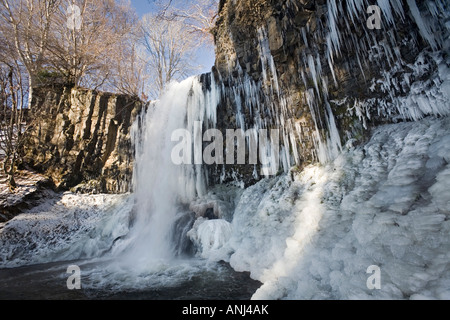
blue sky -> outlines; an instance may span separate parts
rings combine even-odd
[[[150,4],[148,0],[131,0],[131,3],[134,8],[135,8],[137,13],[141,16],[153,10],[154,8],[154,6]]]
[[[203,67],[195,73],[198,74],[205,73],[211,71],[211,69],[214,64],[215,60],[215,56],[214,49],[205,47],[198,50],[197,57],[197,63]],[[143,0],[131,0],[131,5],[135,8],[137,13],[141,17],[147,13],[151,12],[155,10],[155,5],[151,3],[153,1]]]

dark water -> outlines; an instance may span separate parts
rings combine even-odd
[[[169,287],[150,287],[137,290],[129,289],[109,289],[105,287],[93,288],[82,288],[78,290],[68,290],[66,282],[69,276],[66,272],[69,265],[78,264],[77,262],[61,262],[47,264],[0,270],[0,300],[249,300],[255,291],[261,286],[259,282],[252,280],[247,273],[237,273],[228,265],[220,262],[213,270],[209,269],[201,270]],[[86,266],[86,262],[78,262],[82,264]],[[90,267],[95,267],[93,262]]]

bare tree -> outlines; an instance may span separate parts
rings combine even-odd
[[[175,20],[182,21],[189,32],[195,34],[199,40],[206,44],[213,44],[213,37],[210,31],[214,28],[218,14],[219,0],[196,0],[192,1],[174,0],[150,0],[150,2],[155,2],[159,8],[158,16],[163,19],[172,21]]]
[[[127,86],[128,92],[137,92],[138,83],[141,78],[125,77],[129,75],[126,71],[127,54],[131,43],[128,35],[135,27],[137,18],[131,9],[129,3],[112,0],[95,1],[91,0],[72,0],[68,2],[57,0],[0,0],[0,150],[1,168],[7,175],[11,190],[15,187],[15,172],[20,159],[20,151],[24,143],[26,126],[24,116],[26,110],[31,105],[33,88],[41,83],[43,73],[48,71],[58,74],[64,82],[95,89],[105,84],[111,75],[116,76],[116,82],[121,84],[124,91],[126,80],[135,80]],[[134,57],[130,63],[131,67],[137,64]],[[71,20],[77,24],[70,25]],[[73,11],[75,7],[80,11]]]
[[[187,31],[183,22],[176,20],[170,21],[163,19],[153,14],[146,14],[141,21],[141,29],[142,33],[141,42],[145,49],[148,55],[148,71],[152,78],[154,85],[152,95],[157,98],[168,83],[174,80],[180,80],[186,77],[192,71],[196,68],[194,61],[194,55],[199,43],[194,36]]]
[[[150,87],[150,76],[147,67],[147,55],[142,45],[140,45],[139,31],[139,25],[134,31],[129,34],[120,45],[121,47],[115,52],[114,65],[110,70],[111,74],[108,80],[108,86],[112,88],[116,92],[139,98],[144,101],[148,100],[147,92]]]
[[[45,52],[47,47],[51,23],[59,4],[59,0],[0,0],[0,31],[3,35],[14,47],[22,65],[24,66],[28,74],[28,105],[31,105],[33,88],[36,84],[37,75],[44,63]]]
[[[1,111],[0,118],[0,157],[3,171],[7,176],[7,182],[11,191],[16,188],[15,175],[17,165],[21,160],[20,151],[24,142],[25,121],[24,116],[25,107],[28,94],[27,87],[23,80],[23,72],[18,61],[13,61],[0,61],[0,107]]]
[[[111,0],[96,1],[92,0],[73,0],[71,7],[60,6],[55,18],[48,46],[49,53],[48,65],[62,75],[67,83],[90,88],[98,88],[105,84],[112,73],[117,61],[121,58],[125,41],[137,22],[137,18],[131,9],[128,3]],[[68,25],[75,12],[69,10],[75,7],[78,11],[74,14],[79,14],[79,25]]]

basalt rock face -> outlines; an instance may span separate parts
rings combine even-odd
[[[31,118],[36,119],[29,131],[24,151],[25,155],[25,163],[39,172],[47,175],[52,178],[56,187],[62,190],[72,189],[74,191],[94,193],[121,193],[130,192],[134,159],[134,147],[132,146],[131,129],[137,115],[143,107],[143,103],[133,98],[123,95],[117,95],[90,90],[59,86],[35,88],[32,110],[34,114]]]
[[[213,32],[216,44],[216,62],[214,73],[222,84],[222,98],[218,111],[218,128],[278,128],[281,136],[281,161],[286,169],[296,165],[300,167],[315,161],[326,162],[335,158],[346,142],[352,139],[363,140],[371,128],[383,123],[416,120],[428,115],[443,116],[449,114],[450,85],[448,74],[449,32],[449,5],[447,1],[434,1],[396,0],[392,1],[338,0],[221,0],[217,25]],[[249,184],[256,179],[252,165],[227,169]],[[369,8],[373,3],[379,6]]]

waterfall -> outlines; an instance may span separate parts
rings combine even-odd
[[[217,90],[213,77],[209,74],[201,77],[192,77],[179,83],[175,82],[170,84],[160,99],[152,104],[146,109],[137,122],[141,125],[135,127],[133,136],[135,140],[136,150],[136,163],[133,181],[134,185],[136,206],[133,230],[127,239],[120,244],[118,250],[125,252],[126,259],[132,263],[172,258],[176,249],[172,241],[174,237],[173,233],[175,221],[180,220],[180,215],[186,214],[185,207],[198,196],[205,194],[207,187],[207,180],[202,164],[188,165],[190,164],[177,165],[172,160],[172,152],[175,144],[172,140],[173,133],[181,129],[187,130],[193,137],[198,138],[200,128],[195,124],[200,122],[207,126],[216,126],[216,111],[218,100]]]

